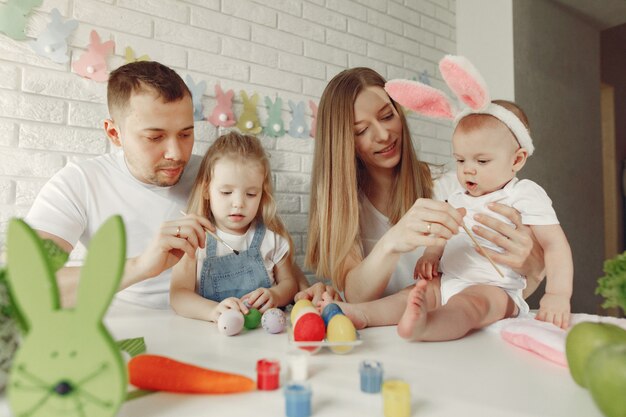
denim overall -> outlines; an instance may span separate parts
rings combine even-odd
[[[206,256],[202,266],[200,281],[200,294],[207,299],[219,302],[229,297],[240,298],[244,295],[260,287],[270,288],[271,283],[260,252],[260,247],[264,237],[266,229],[262,222],[257,222],[252,242],[248,250],[240,251],[239,255],[232,253],[221,257],[216,256],[216,247],[218,243],[213,237],[209,237],[206,248]]]

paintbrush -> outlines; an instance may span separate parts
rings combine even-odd
[[[461,225],[465,231],[479,250],[488,260],[492,265],[501,278],[505,278],[503,274],[497,266],[484,249],[478,242],[470,231],[465,225],[463,222]]]
[[[214,238],[219,242],[231,250],[234,254],[239,255],[239,251],[233,248],[215,233],[203,226],[203,228],[207,234],[208,234]],[[181,210],[180,213],[185,216],[188,214]]]

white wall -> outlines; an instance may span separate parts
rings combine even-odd
[[[483,76],[490,90],[492,98],[511,100],[515,100],[515,80],[513,44],[513,11],[512,0],[464,0],[457,3],[457,53],[465,56],[476,66]]]
[[[291,119],[286,102],[312,99],[317,102],[327,81],[345,67],[370,66],[389,78],[410,78],[427,69],[434,86],[443,86],[436,72],[436,63],[446,53],[456,51],[455,0],[154,0],[44,0],[43,5],[34,10],[26,35],[33,39],[46,27],[51,8],[58,8],[63,16],[79,20],[79,27],[70,38],[72,62],[86,49],[91,29],[96,29],[103,40],[113,39],[116,43],[115,56],[109,60],[110,68],[121,66],[126,46],[131,46],[138,55],[147,54],[153,59],[172,67],[182,75],[191,74],[196,82],[206,79],[205,116],[214,106],[213,87],[218,80],[224,88],[259,92],[261,104],[265,95],[282,97],[285,104],[283,120],[287,123]],[[79,160],[112,151],[101,130],[102,120],[107,117],[105,102],[106,85],[83,79],[71,72],[69,64],[59,65],[36,55],[25,42],[16,42],[0,33],[0,249],[3,245],[8,218],[26,215],[39,189],[52,175],[69,161]],[[301,263],[307,226],[308,196],[312,158],[313,141],[286,137],[263,140],[270,153],[280,211],[293,235]],[[421,121],[411,116],[410,121],[415,142],[423,159],[438,163],[449,161],[451,130],[445,123]],[[209,122],[196,122],[196,153],[202,154],[216,135]],[[265,109],[259,107],[261,122],[265,121]],[[236,116],[241,112],[239,101],[235,108]]]

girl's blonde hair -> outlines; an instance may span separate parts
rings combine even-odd
[[[277,207],[272,193],[271,171],[269,159],[260,141],[256,137],[235,132],[230,132],[217,138],[207,151],[201,163],[198,174],[194,183],[188,205],[188,212],[193,213],[207,217],[211,222],[216,223],[210,209],[209,196],[209,185],[211,181],[215,163],[220,159],[227,158],[246,164],[253,163],[259,163],[264,171],[263,185],[261,199],[255,220],[263,222],[267,228],[288,240],[290,249],[288,255],[289,262],[294,263],[294,248],[292,239],[277,212]]]
[[[360,67],[342,71],[331,80],[323,92],[318,109],[312,177],[312,185],[309,218],[309,228],[305,264],[320,277],[331,277],[334,285],[340,290],[344,289],[346,272],[344,266],[348,258],[362,260],[363,256],[360,240],[358,191],[362,191],[367,175],[366,168],[356,155],[354,124],[354,103],[361,91],[372,86],[384,88],[385,79],[372,69]],[[391,199],[389,221],[395,225],[419,197],[431,198],[433,183],[428,164],[418,160],[414,151],[407,123],[402,111],[395,102],[391,100],[400,118],[402,126],[402,153],[400,163],[396,166]]]

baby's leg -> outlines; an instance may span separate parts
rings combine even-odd
[[[486,285],[475,285],[465,289],[451,298],[447,304],[432,311],[426,311],[421,302],[423,297],[420,293],[425,291],[423,287],[417,286],[413,291],[402,319],[398,326],[398,332],[401,337],[411,340],[424,341],[441,341],[458,339],[466,335],[470,330],[482,328],[500,319],[513,316],[516,311],[516,307],[512,300],[505,291],[498,287]]]

